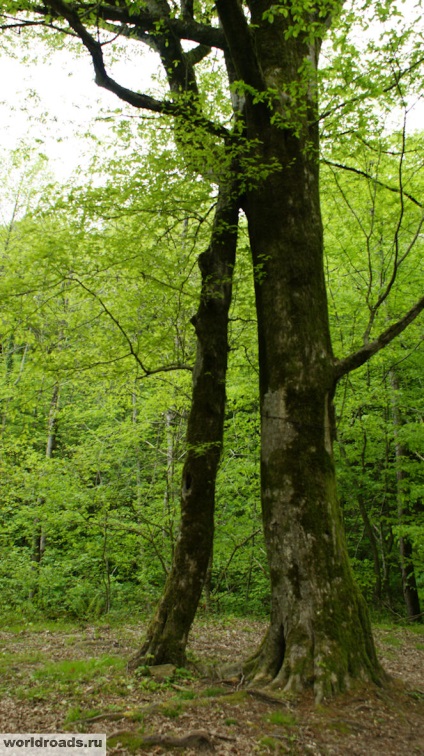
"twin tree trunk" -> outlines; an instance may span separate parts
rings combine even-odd
[[[272,24],[262,18],[270,3],[259,0],[249,3],[252,25],[250,29],[239,3],[217,0],[216,4],[228,46],[227,57],[238,81],[245,84],[245,121],[249,158],[245,164],[256,165],[257,175],[268,177],[244,176],[243,208],[247,218],[254,268],[259,347],[261,427],[261,478],[263,522],[271,580],[271,618],[269,630],[257,654],[245,664],[244,673],[254,680],[273,683],[290,692],[313,688],[317,700],[348,687],[353,679],[380,681],[383,676],[375,651],[366,607],[352,579],[337,498],[332,446],[334,428],[332,401],[337,381],[330,337],[323,260],[323,238],[319,200],[318,135],[314,82],[310,70],[307,82],[300,72],[306,58],[316,68],[319,46],[305,35],[289,36],[285,17],[277,16]],[[232,198],[227,206],[229,228],[223,241],[213,242],[201,264],[203,279],[202,301],[195,321],[198,338],[198,360],[194,378],[193,403],[188,432],[189,452],[184,470],[181,533],[172,571],[160,605],[135,664],[145,660],[183,662],[186,641],[201,592],[212,545],[214,486],[221,445],[225,392],[224,388],[227,349],[226,330],[231,288],[221,286],[233,266],[237,202]],[[302,92],[302,108],[285,93],[294,84],[293,93]],[[257,92],[270,92],[268,97],[256,96]]]

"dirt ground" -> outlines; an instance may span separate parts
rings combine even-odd
[[[318,706],[308,697],[284,699],[274,692],[245,688],[239,682],[205,679],[205,663],[216,662],[221,664],[248,656],[256,647],[265,629],[264,623],[242,619],[224,619],[196,623],[190,643],[190,657],[194,665],[190,670],[159,670],[156,676],[127,674],[126,661],[136,649],[142,634],[142,627],[99,625],[82,627],[66,625],[12,627],[0,629],[0,732],[5,733],[108,733],[108,754],[162,754],[171,752],[189,755],[211,752],[221,756],[276,753],[346,756],[398,756],[424,753],[424,628],[380,627],[375,630],[380,659],[392,679],[384,689],[359,689]]]

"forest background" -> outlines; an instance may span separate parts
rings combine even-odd
[[[199,286],[198,256],[208,245],[217,190],[212,157],[210,167],[203,165],[205,151],[182,156],[167,118],[108,111],[109,133],[107,156],[101,142],[93,159],[65,185],[55,184],[35,150],[20,148],[4,161],[1,178],[8,195],[1,233],[1,480],[2,555],[0,573],[3,613],[88,619],[112,612],[124,616],[150,613],[159,597],[171,565],[178,529],[179,501],[196,338],[190,320],[196,310]],[[348,74],[338,67],[336,32],[321,99],[335,112],[323,122],[321,190],[332,336],[336,353],[354,352],[372,327],[383,330],[387,322],[401,317],[422,290],[423,154],[422,132],[406,130],[417,84],[413,74],[376,108],[367,71],[377,61],[376,40],[368,39],[366,54]],[[422,378],[421,324],[417,321],[371,362],[343,379],[336,395],[338,484],[350,556],[357,581],[373,610],[418,620],[424,585]],[[231,317],[224,450],[218,475],[215,541],[202,604],[207,611],[265,616],[269,609],[269,578],[262,533],[259,500],[259,421],[255,311],[247,231],[241,227]],[[409,48],[413,23],[391,13],[381,19],[387,56],[396,37],[398,63]],[[204,79],[215,93],[211,108],[226,110],[219,54],[200,63]],[[337,105],[349,86],[355,102],[339,111]],[[395,107],[400,115],[397,128],[392,117]],[[379,90],[385,89],[382,63]],[[158,77],[154,91],[165,85]]]

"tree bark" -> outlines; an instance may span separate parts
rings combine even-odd
[[[337,496],[332,446],[334,375],[322,262],[322,233],[319,213],[317,167],[297,146],[294,139],[285,139],[289,147],[283,171],[249,196],[247,212],[254,264],[258,272],[256,283],[260,370],[262,510],[272,589],[271,624],[266,641],[252,670],[256,678],[272,679],[287,690],[297,691],[312,685],[317,699],[347,687],[353,677],[378,680],[380,673],[365,605],[354,583],[349,565]]]
[[[366,606],[354,583],[349,564],[337,497],[332,445],[334,424],[332,406],[336,377],[330,337],[323,260],[323,238],[319,199],[318,138],[314,81],[305,82],[299,72],[306,59],[316,66],[318,43],[309,44],[306,35],[287,36],[287,19],[277,15],[272,23],[262,21],[270,2],[256,0],[249,3],[252,23],[247,37],[242,19],[239,26],[244,36],[242,52],[226,2],[217,3],[235,67],[240,76],[255,68],[250,57],[257,56],[256,76],[245,84],[258,87],[257,70],[263,76],[263,91],[271,92],[272,102],[246,92],[246,134],[255,151],[255,165],[272,167],[265,180],[250,182],[245,207],[254,266],[259,348],[261,425],[261,478],[263,522],[271,580],[271,618],[269,630],[259,651],[245,666],[245,673],[256,681],[270,682],[295,693],[312,686],[317,700],[348,687],[353,679],[381,681],[383,674],[376,656]],[[305,93],[306,109],[294,111],[287,92],[292,84],[309,91]]]
[[[188,421],[187,438],[187,453],[182,476],[180,535],[175,548],[173,564],[159,606],[149,626],[141,649],[130,661],[130,669],[145,664],[175,663],[178,667],[184,665],[186,644],[203,588],[213,544],[214,524],[215,482],[221,453],[225,410],[225,385],[228,351],[228,316],[232,292],[232,279],[237,241],[238,211],[238,196],[231,182],[219,192],[211,242],[208,248],[199,258],[202,286],[199,308],[192,320],[197,334],[197,353],[193,376],[192,403]]]

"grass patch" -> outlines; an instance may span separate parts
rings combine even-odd
[[[0,692],[12,695],[16,695],[21,698],[25,698],[24,692],[28,686],[22,687],[18,683],[28,679],[29,671],[25,667],[38,665],[45,661],[45,655],[35,650],[22,653],[4,653],[0,654]],[[45,694],[41,697],[45,698]]]
[[[408,630],[416,634],[424,636],[424,624],[422,623],[418,623],[414,622],[408,624]]]
[[[120,743],[124,750],[133,753],[139,752],[142,748],[145,749],[146,747],[143,741],[143,735],[140,733],[123,732],[108,739],[108,748],[116,748]]]
[[[333,722],[329,722],[327,725],[328,728],[342,734],[349,734],[352,732],[352,728],[350,727],[348,723],[341,721],[335,721]]]
[[[296,725],[297,721],[295,717],[289,712],[276,711],[267,716],[266,721],[271,724],[283,726],[288,727],[292,727]]]
[[[201,694],[202,697],[209,697],[211,698],[225,695],[227,691],[224,689],[220,687],[209,687],[211,688],[206,688]]]
[[[1,618],[1,626],[3,631],[16,635],[49,632],[53,633],[62,632],[68,633],[79,629],[78,623],[66,619],[49,620],[38,619],[30,620],[26,619],[18,620],[15,615],[13,618]]]
[[[20,686],[14,690],[14,695],[18,700],[39,701],[45,701],[51,698],[52,690],[49,686],[38,685],[33,687],[24,686]]]
[[[173,719],[177,719],[183,711],[183,706],[179,703],[173,704],[169,704],[164,706],[161,710],[164,716]]]
[[[182,681],[191,681],[195,679],[193,673],[189,670],[185,668],[177,668],[174,673],[173,676],[174,679]]]
[[[67,725],[77,721],[86,720],[96,716],[101,713],[101,709],[82,709],[78,706],[74,707],[71,707],[68,712],[64,721],[64,725]]]
[[[381,642],[387,645],[392,646],[397,648],[401,646],[402,646],[402,640],[396,636],[394,635],[388,635],[388,636],[381,638]]]
[[[424,692],[423,692],[419,690],[410,690],[412,691],[407,691],[407,695],[411,697],[416,700],[424,702]]]
[[[125,666],[125,662],[121,657],[104,656],[97,659],[77,660],[65,660],[58,662],[52,662],[44,664],[41,668],[34,671],[33,676],[34,680],[50,680],[56,682],[71,682],[75,681],[82,682],[91,680],[95,677],[113,670],[122,670]]]
[[[232,693],[223,695],[221,700],[225,701],[225,703],[233,704],[237,704],[242,702],[246,700],[247,696],[246,692],[242,690]]]
[[[281,753],[280,745],[279,741],[274,738],[270,736],[263,736],[259,742],[260,753]]]
[[[178,698],[182,699],[183,700],[192,700],[196,698],[196,693],[193,691],[188,689],[188,690],[178,692]]]
[[[138,687],[142,690],[148,692],[155,692],[169,689],[169,684],[161,682],[150,677],[143,677],[138,679]]]
[[[16,667],[21,664],[35,664],[41,662],[45,659],[45,655],[38,651],[27,651],[29,652],[13,653],[4,652],[0,654],[0,669],[3,673],[9,667],[16,671]]]

